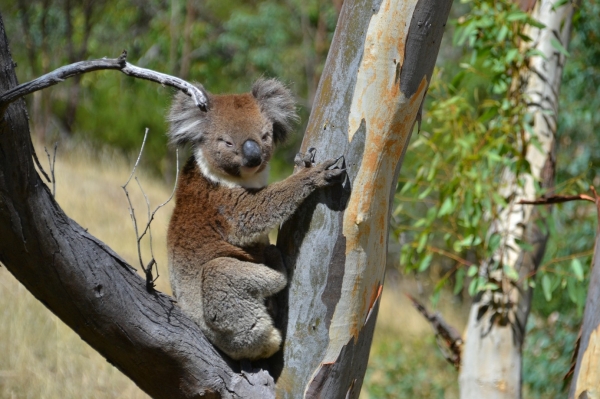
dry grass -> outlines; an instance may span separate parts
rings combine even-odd
[[[366,375],[360,397],[364,399],[396,398],[449,399],[458,398],[458,373],[443,357],[436,343],[431,327],[414,308],[405,294],[409,294],[417,298],[424,304],[428,304],[428,295],[419,295],[418,284],[413,278],[401,276],[395,271],[388,271],[383,292]],[[443,292],[437,309],[452,326],[462,331],[467,321],[468,304],[457,304],[449,293]]]
[[[51,313],[19,284],[4,268],[0,268],[0,398],[147,398],[137,386],[112,366]],[[409,390],[415,398],[439,397],[456,398],[456,375],[437,352],[429,325],[413,310],[403,292],[415,293],[415,282],[397,281],[388,277],[382,299],[367,379],[361,397],[365,399],[407,397],[405,387],[395,385],[399,381],[415,378],[402,369],[393,368],[410,364],[413,369],[436,374],[432,377],[445,392],[442,396],[431,396],[428,386],[420,384],[422,391]],[[119,155],[109,152],[96,153],[78,148],[71,150],[59,147],[56,169],[57,183],[57,200],[68,215],[109,245],[139,270],[134,233],[121,185],[127,180],[132,164]],[[154,224],[154,251],[161,270],[161,276],[157,283],[158,289],[170,293],[166,268],[166,228],[172,208],[171,204],[158,213]],[[142,174],[141,182],[154,207],[169,197],[171,189],[162,182]],[[139,221],[145,222],[146,205],[134,180],[130,187]],[[464,317],[449,304],[440,308],[456,326],[464,325]],[[38,149],[41,160],[45,161],[45,151]],[[396,359],[395,355],[407,357],[407,361]],[[385,359],[391,355],[394,360],[392,365]],[[386,394],[381,394],[379,388],[385,388]],[[146,247],[145,262],[149,260]]]
[[[0,269],[0,398],[143,398],[147,397],[138,387],[109,363],[52,314],[4,269]],[[132,166],[122,156],[109,152],[94,154],[86,150],[76,149],[72,151],[59,147],[55,171],[57,179],[56,196],[58,202],[69,216],[106,243],[135,267],[139,269],[134,233],[124,193],[120,186],[127,180]],[[161,276],[157,282],[158,290],[170,293],[166,265],[166,228],[172,208],[170,204],[158,212],[153,223],[154,252],[161,271]],[[140,178],[151,203],[155,206],[169,197],[171,188],[165,186],[162,182],[149,178],[142,173]],[[133,180],[129,187],[139,223],[144,224],[146,219],[146,205],[137,183]],[[38,154],[47,172],[44,151],[38,148]],[[146,243],[145,262],[149,261]]]

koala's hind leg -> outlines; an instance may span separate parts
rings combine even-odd
[[[262,264],[241,261],[233,258],[217,258],[204,265],[202,282],[204,319],[207,330],[206,335],[217,347],[234,359],[256,359],[269,357],[277,351],[281,344],[281,333],[274,327],[272,318],[268,314],[264,303],[264,299],[282,290],[287,283],[285,273]]]

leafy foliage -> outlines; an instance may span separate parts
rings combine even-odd
[[[455,293],[460,293],[467,282],[468,294],[497,289],[496,284],[478,275],[476,266],[491,256],[501,243],[498,234],[489,234],[490,223],[507,203],[500,177],[508,173],[519,177],[530,170],[523,150],[529,143],[524,133],[531,131],[532,118],[527,109],[520,89],[519,72],[527,67],[528,59],[538,53],[522,45],[531,40],[523,34],[525,26],[542,26],[511,2],[484,1],[470,1],[471,11],[455,21],[454,43],[465,50],[455,61],[457,68],[446,62],[429,89],[428,115],[424,122],[424,131],[413,139],[404,169],[409,177],[400,181],[394,218],[397,233],[403,244],[401,263],[406,269],[424,273],[431,265],[442,265],[443,274],[437,285],[438,290],[449,280],[453,281]],[[599,46],[590,43],[599,34],[595,19],[597,4],[589,3],[576,16],[571,56],[566,68],[561,100],[561,105],[569,111],[560,113],[559,144],[575,144],[584,155],[581,159],[559,150],[557,192],[571,194],[588,190],[584,181],[594,181],[597,168],[588,161],[600,154],[590,154],[598,148],[583,143],[598,141],[592,132],[599,122],[592,115],[600,100],[596,86],[584,84],[579,72],[583,68],[590,80],[597,79],[596,64]],[[582,311],[587,284],[584,280],[590,254],[595,221],[589,218],[591,208],[582,203],[570,203],[554,208],[547,219],[551,237],[545,261],[540,269],[541,294],[549,301],[556,289],[565,290],[568,298]],[[572,104],[573,92],[592,98],[591,107],[579,100]],[[504,275],[515,282],[519,276],[515,270],[505,265],[502,269]],[[566,228],[579,230],[582,234],[568,234]],[[583,131],[574,125],[581,126],[580,121],[585,121]]]
[[[400,202],[394,213],[398,235],[412,230],[413,242],[403,247],[401,263],[409,269],[425,270],[433,254],[455,260],[456,264],[442,279],[439,288],[451,274],[455,276],[455,290],[459,293],[465,280],[465,266],[471,266],[469,277],[473,277],[469,286],[469,294],[498,287],[483,277],[475,276],[477,269],[473,267],[489,257],[500,246],[500,237],[496,234],[488,234],[490,223],[497,215],[499,208],[507,206],[507,198],[503,197],[500,176],[507,173],[518,176],[531,171],[523,150],[530,143],[524,132],[530,130],[531,116],[527,111],[519,77],[534,52],[530,50],[522,51],[523,43],[531,40],[522,34],[526,26],[542,26],[514,3],[480,0],[471,2],[471,11],[455,22],[454,44],[465,49],[465,54],[459,58],[459,71],[441,70],[429,89],[430,102],[424,131],[412,141],[409,154],[413,154],[408,175],[415,176],[401,182],[397,198],[415,197],[421,202],[409,207]],[[519,277],[514,270],[507,268],[504,273],[515,280]]]
[[[523,361],[523,377],[524,397],[535,399],[540,399],[552,397],[566,397],[568,385],[565,381],[565,376],[570,367],[574,348],[580,325],[580,319],[571,315],[554,312],[546,318],[533,315],[529,319],[527,331],[528,338],[525,343]]]

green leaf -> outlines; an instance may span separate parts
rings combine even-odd
[[[454,205],[451,197],[447,197],[444,201],[438,213],[438,217],[446,215],[451,213],[454,209]]]
[[[568,3],[571,0],[559,0],[555,2],[554,3],[552,6],[552,11],[555,11],[562,6]]]
[[[546,274],[544,274],[542,278],[542,287],[545,298],[547,301],[551,301],[552,297],[552,283],[550,277]]]
[[[490,252],[494,252],[499,246],[501,242],[501,236],[497,233],[495,233],[490,236],[488,246]]]
[[[499,194],[495,192],[492,192],[492,197],[495,203],[500,206],[505,207],[507,206],[507,203],[505,199]]]
[[[526,55],[530,57],[537,56],[541,57],[542,59],[547,60],[547,57],[545,53],[540,50],[536,48],[528,49]]]
[[[504,273],[506,276],[508,278],[514,281],[518,281],[519,279],[519,275],[517,271],[511,266],[507,265],[504,265],[503,268]]]
[[[572,268],[575,275],[576,279],[580,282],[584,280],[584,274],[582,265],[579,259],[573,259],[571,262],[571,268]]]
[[[476,275],[478,271],[478,267],[474,265],[471,265],[468,270],[467,275],[470,277],[472,277]]]
[[[423,199],[428,196],[431,191],[433,190],[433,186],[432,185],[430,186],[420,194],[419,193],[418,199]]]
[[[482,291],[488,291],[486,290],[494,291],[498,290],[499,286],[497,284],[493,283],[487,283],[483,285],[477,290]]]
[[[576,280],[571,279],[567,279],[567,289],[568,295],[572,302],[576,304],[578,303],[577,288],[575,281]]]
[[[456,272],[455,279],[455,286],[453,292],[454,295],[458,295],[461,291],[464,285],[465,272],[465,268],[461,268]]]
[[[508,29],[506,25],[503,25],[500,30],[497,36],[497,42],[503,42],[505,39],[508,33]]]
[[[423,272],[428,269],[432,259],[433,254],[429,254],[424,257],[423,258],[420,263],[417,271],[419,272]]]
[[[519,11],[511,13],[510,13],[507,18],[507,21],[512,22],[516,21],[528,19],[526,18],[530,17],[526,13]]]
[[[470,282],[468,290],[470,296],[474,296],[477,292],[478,284],[478,279],[474,279]]]
[[[530,252],[534,249],[533,245],[529,243],[519,239],[515,239],[515,243],[519,246],[522,251]]]
[[[552,37],[551,42],[552,47],[558,51],[565,56],[568,57],[570,56],[568,52],[564,47],[560,41],[555,38],[553,38]]]

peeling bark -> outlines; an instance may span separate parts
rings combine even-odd
[[[600,397],[600,284],[600,198],[596,193],[595,200],[598,214],[599,224],[596,232],[596,236],[589,288],[587,296],[577,358],[568,397],[571,399],[588,399]]]
[[[503,293],[483,293],[474,300],[467,325],[459,379],[461,399],[498,398],[521,398],[521,353],[533,290],[530,286],[523,287],[524,280],[534,275],[543,257],[548,236],[540,227],[543,222],[534,207],[520,203],[521,200],[532,200],[536,198],[535,185],[539,181],[543,188],[552,189],[554,182],[555,159],[554,155],[558,96],[565,57],[552,46],[551,40],[555,38],[566,48],[569,42],[573,5],[569,3],[554,10],[551,9],[559,1],[551,0],[538,0],[531,14],[547,27],[542,29],[532,28],[524,33],[533,39],[532,45],[545,55],[545,59],[539,56],[533,57],[529,68],[521,79],[526,83],[525,96],[530,102],[529,111],[534,117],[533,129],[541,148],[531,144],[527,145],[526,157],[531,166],[531,175],[520,176],[526,181],[522,187],[518,185],[513,175],[506,173],[503,177],[503,195],[508,197],[512,194],[512,200],[493,223],[492,231],[501,234],[502,244],[492,261],[515,269],[519,274],[518,289],[500,272],[494,272],[491,276],[502,282]],[[533,250],[525,251],[519,247],[517,240],[521,240],[531,245]],[[508,315],[499,315],[498,308],[509,308]],[[480,269],[480,273],[487,277],[487,268],[484,264]]]
[[[343,7],[302,146],[302,150],[315,146],[319,160],[345,155],[348,178],[342,193],[327,191],[314,195],[281,230],[278,246],[282,249],[292,277],[288,293],[290,306],[287,319],[279,322],[287,326],[283,357],[285,361],[277,385],[278,398],[316,397],[325,398],[357,398],[360,391],[368,357],[384,277],[390,209],[403,156],[426,93],[452,1],[411,0],[347,1]]]

